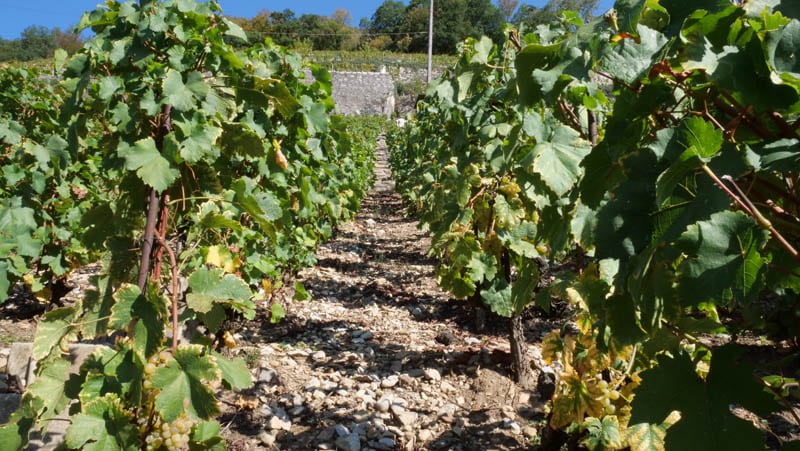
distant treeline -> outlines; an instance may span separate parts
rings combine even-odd
[[[52,57],[55,50],[61,48],[72,54],[83,45],[83,41],[80,35],[71,31],[64,31],[58,28],[51,29],[41,26],[30,26],[23,31],[18,39],[0,39],[0,62],[11,61],[28,61],[36,59]]]
[[[407,6],[402,1],[385,0],[376,10],[370,19],[364,19],[356,26],[349,11],[340,7],[329,17],[311,14],[296,15],[292,10],[274,11],[263,10],[252,18],[231,18],[246,31],[251,42],[258,42],[268,38],[281,45],[302,50],[358,50],[365,49],[404,52],[426,52],[428,39],[429,0],[411,0]],[[434,0],[434,52],[438,54],[452,54],[456,52],[458,43],[469,37],[489,36],[496,41],[501,40],[506,22],[530,28],[557,20],[565,10],[577,11],[587,20],[596,8],[598,0],[549,0],[546,5],[540,8],[525,4],[519,5],[519,0],[498,0],[496,5],[490,0]],[[0,39],[0,61],[25,61],[52,57],[54,50],[61,47],[71,54],[82,46],[82,37],[74,32],[40,26],[30,26],[24,30],[18,39]]]
[[[429,0],[411,0],[407,6],[402,1],[386,0],[376,10],[370,19],[363,19],[356,27],[352,22],[352,14],[345,9],[339,8],[329,17],[310,14],[304,14],[298,17],[292,10],[274,11],[263,10],[251,19],[233,18],[248,34],[251,41],[260,41],[267,37],[284,46],[314,50],[350,50],[369,49],[405,52],[422,52],[427,51],[429,11]],[[597,7],[598,0],[549,0],[547,4],[540,8],[525,4],[519,5],[519,0],[498,0],[497,6],[490,0],[434,0],[434,52],[441,54],[455,54],[459,42],[468,37],[491,36],[496,42],[501,39],[506,22],[531,28],[558,19],[563,11],[570,10],[578,12],[587,20]]]

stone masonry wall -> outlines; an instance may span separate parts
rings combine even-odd
[[[409,103],[408,99],[398,99],[397,85],[402,84],[411,84],[418,80],[424,86],[426,75],[426,70],[401,69],[398,74],[394,75],[385,71],[377,72],[355,72],[331,71],[333,87],[332,95],[336,105],[336,113],[347,115],[383,115],[390,117],[395,113],[404,114],[409,107],[404,103]],[[306,71],[306,80],[312,80],[311,72]],[[434,71],[434,77],[441,75],[441,68]],[[416,99],[410,98],[410,104],[412,109]]]
[[[391,75],[384,72],[332,72],[333,90],[333,97],[336,104],[336,112],[345,115],[368,115],[377,114],[390,116],[394,113],[395,97],[395,85]]]

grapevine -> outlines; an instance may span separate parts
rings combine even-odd
[[[755,372],[737,338],[752,332],[796,344],[798,277],[797,128],[800,87],[793,56],[799,24],[797,9],[788,2],[745,2],[709,1],[693,6],[667,0],[618,1],[613,11],[587,24],[568,14],[560,21],[526,34],[511,30],[508,42],[497,46],[487,40],[466,42],[459,65],[432,85],[408,127],[394,136],[392,161],[401,191],[432,236],[432,251],[440,260],[440,284],[459,299],[476,295],[495,312],[512,317],[532,303],[547,308],[554,297],[574,305],[573,328],[554,331],[543,340],[543,358],[561,370],[548,421],[551,429],[569,429],[591,449],[763,449],[764,434],[730,410],[736,404],[763,418],[789,404],[775,376],[764,371],[790,372],[798,352]],[[549,286],[537,281],[536,258],[546,259],[551,267],[571,267],[577,271],[556,271]],[[731,336],[726,345],[710,344],[706,337],[724,332]],[[731,425],[723,434],[717,425]]]
[[[20,176],[4,184],[0,201],[25,211],[35,209],[19,201],[32,188],[38,195],[25,198],[53,200],[22,224],[0,221],[0,235],[11,251],[0,263],[0,288],[5,296],[13,282],[28,277],[33,289],[83,263],[99,261],[103,268],[86,296],[69,305],[51,309],[41,320],[34,341],[33,356],[37,361],[37,380],[27,388],[18,411],[0,429],[0,442],[11,448],[24,448],[32,430],[46,430],[49,421],[71,404],[65,446],[69,449],[225,449],[215,417],[220,411],[216,396],[220,389],[240,390],[252,384],[245,361],[216,352],[231,343],[223,324],[231,316],[254,319],[258,302],[269,303],[271,295],[299,268],[313,263],[313,251],[339,221],[352,217],[371,180],[372,143],[349,135],[355,124],[328,116],[333,108],[329,73],[311,65],[314,81],[306,83],[301,58],[267,41],[239,51],[230,42],[246,39],[242,30],[223,15],[217,1],[145,0],[108,3],[84,15],[79,26],[95,33],[73,57],[64,61],[58,80],[45,83],[23,73],[6,72],[8,79],[24,80],[23,89],[43,99],[18,112],[10,97],[2,98],[4,134],[3,164],[18,156]],[[76,374],[65,381],[68,344],[84,340],[102,343]],[[281,304],[270,304],[270,319],[277,322],[284,314]],[[184,337],[182,330],[191,322],[197,331]]]

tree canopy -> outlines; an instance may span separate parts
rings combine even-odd
[[[6,39],[0,39],[0,61],[28,61],[41,58],[51,58],[56,48],[62,48],[71,53],[75,52],[82,44],[82,37],[73,31],[64,31],[58,28],[49,29],[43,26],[33,25],[24,29],[19,38],[10,40]]]
[[[531,5],[525,4],[520,5],[516,12],[511,18],[510,22],[517,26],[522,25],[532,28],[542,24],[546,24],[556,21],[560,18],[564,11],[573,11],[578,13],[585,20],[591,19],[598,5],[598,0],[549,0],[543,7],[539,8]]]
[[[313,14],[296,15],[290,8],[272,11],[264,9],[251,18],[230,18],[246,32],[250,43],[260,42],[267,38],[285,47],[319,50],[355,50],[365,48],[405,52],[426,52],[428,42],[429,0],[410,0],[407,6],[402,0],[384,0],[369,19],[364,19],[355,27],[352,14],[344,8],[337,8],[330,17]],[[482,0],[436,0],[434,4],[434,33],[433,52],[439,54],[453,54],[465,38],[485,35],[499,43],[502,39],[506,21],[531,28],[558,20],[564,10],[576,11],[585,19],[591,18],[599,0],[549,0],[542,8],[521,3],[517,0]],[[0,39],[0,61],[16,60],[21,61],[50,57],[56,48],[62,48],[72,53],[82,46],[82,37],[71,32],[37,26],[32,26],[25,29],[19,39],[11,40]]]

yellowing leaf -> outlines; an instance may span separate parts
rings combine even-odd
[[[206,263],[222,269],[227,273],[235,273],[241,265],[241,262],[238,256],[234,256],[227,248],[219,245],[208,247],[206,258]]]
[[[597,450],[609,450],[620,449],[624,447],[618,417],[614,415],[610,415],[600,419],[590,417],[586,420],[581,427],[587,432],[587,436],[582,442],[588,449]]]
[[[559,330],[555,329],[545,336],[542,342],[542,356],[546,364],[550,364],[554,361],[559,360],[563,354],[564,348],[564,344],[561,339]]]
[[[227,348],[234,348],[237,346],[237,342],[234,336],[230,333],[231,332],[226,330],[223,334],[223,338],[224,344]]]
[[[634,425],[628,428],[626,440],[628,445],[632,451],[665,451],[665,445],[666,431],[681,419],[681,413],[677,410],[671,412],[665,420],[660,424],[654,424],[642,423]]]
[[[570,287],[566,289],[566,293],[569,300],[572,305],[579,306],[581,309],[586,310],[586,304],[583,298],[579,292],[574,288]]]
[[[560,429],[574,422],[582,422],[586,416],[599,418],[603,415],[603,405],[601,401],[602,393],[599,387],[595,384],[588,384],[575,371],[562,373],[560,387],[554,398],[552,416],[549,424],[555,429]]]
[[[262,280],[262,287],[266,296],[270,296],[273,291],[274,287],[273,282],[271,279],[266,278]]]
[[[275,152],[274,156],[275,162],[282,170],[286,170],[288,166],[288,162],[281,150],[281,142],[275,139],[274,138],[272,143]]]

